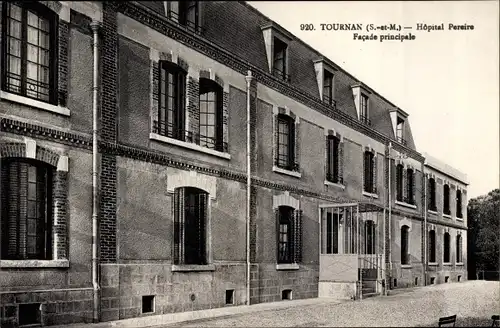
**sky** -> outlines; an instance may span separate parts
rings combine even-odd
[[[477,197],[499,187],[500,166],[499,151],[499,1],[493,1],[336,1],[256,1],[247,2],[299,38],[409,114],[408,119],[417,149],[421,153],[425,152],[466,174],[469,180],[468,199]],[[394,34],[414,34],[415,40],[393,41],[368,41],[354,40],[354,31],[322,30],[321,23],[363,24],[363,29],[369,24],[396,24],[413,29],[390,32]],[[417,24],[438,25],[444,24],[444,30],[416,30]],[[473,30],[449,30],[449,24],[474,26]],[[301,30],[301,24],[313,24],[315,30]],[[372,33],[365,30],[358,33],[368,36]],[[374,31],[379,36],[388,32]]]

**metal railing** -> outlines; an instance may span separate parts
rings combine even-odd
[[[407,144],[407,142],[403,137],[399,136],[397,138],[397,142],[398,142],[406,146]]]
[[[202,29],[198,22],[189,20],[189,19],[180,16],[177,12],[170,10],[169,10],[167,14],[168,18],[182,26],[186,27],[189,31],[200,34],[202,31]]]
[[[368,125],[369,126],[371,126],[371,121],[367,116],[361,115],[360,116],[360,121]]]
[[[275,161],[275,165],[280,168],[291,171],[295,172],[299,172],[300,170],[300,168],[299,163],[293,162],[294,163],[289,163],[285,165],[284,164],[283,162],[278,159]]]
[[[279,78],[287,82],[290,82],[290,75],[276,68],[273,69],[273,74],[274,76]]]

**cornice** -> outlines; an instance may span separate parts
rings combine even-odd
[[[339,110],[333,110],[321,101],[291,85],[287,84],[260,68],[239,58],[223,48],[205,39],[200,36],[183,30],[170,21],[165,17],[158,14],[138,2],[124,2],[116,9],[121,13],[189,47],[194,49],[203,54],[246,76],[248,70],[251,69],[255,79],[259,82],[325,115],[343,124],[380,142],[386,144],[393,142],[394,146],[393,148],[406,153],[415,159],[423,162],[424,158],[421,154],[411,149],[398,144],[388,137],[377,131],[368,127],[347,114]]]

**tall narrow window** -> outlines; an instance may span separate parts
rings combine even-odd
[[[409,264],[409,227],[405,225],[401,227],[401,264],[405,265]]]
[[[456,239],[456,262],[458,263],[462,263],[463,259],[462,258],[462,236],[459,234],[457,234]]]
[[[428,235],[429,237],[429,262],[434,263],[436,262],[436,235],[434,230],[430,230]]]
[[[368,102],[368,98],[366,95],[362,94],[361,93],[360,104],[360,120],[366,124],[370,126],[371,122],[369,118],[369,111]]]
[[[403,165],[399,164],[396,167],[396,200],[402,202],[403,200],[403,191],[404,185],[403,172],[404,168]]]
[[[327,180],[334,183],[340,183],[339,178],[339,145],[340,141],[337,137],[333,136],[328,136],[327,160]]]
[[[373,193],[374,191],[374,156],[373,152],[369,151],[365,151],[364,156],[364,191],[369,193]]]
[[[434,211],[438,210],[437,209],[436,202],[436,183],[434,178],[430,178],[428,182],[429,184],[429,210]]]
[[[339,254],[339,227],[341,219],[341,215],[336,214],[338,213],[327,212],[326,217],[326,222],[324,222],[324,230],[323,237],[325,241],[325,248],[324,254]]]
[[[406,186],[407,190],[407,199],[404,201],[409,204],[414,204],[414,184],[415,182],[414,177],[414,173],[413,169],[409,168],[407,170],[407,182]]]
[[[57,102],[57,72],[56,68],[57,58],[57,15],[43,5],[36,2],[11,2],[3,1],[2,7],[2,90],[38,100],[54,104]]]
[[[443,213],[449,215],[451,214],[450,207],[450,188],[448,184],[445,184],[443,188]]]
[[[174,262],[177,264],[195,264],[200,265],[207,264],[206,236],[206,232],[208,205],[208,193],[196,188],[188,187],[183,188],[179,188],[175,189],[174,212]]]
[[[330,72],[324,69],[323,93],[323,101],[328,104],[332,105],[334,101],[333,96],[333,74]]]
[[[278,252],[278,263],[293,263],[293,241],[292,228],[293,214],[294,210],[292,207],[284,206],[280,206],[278,212]]]
[[[222,106],[222,102],[223,92],[222,87],[212,80],[201,78],[200,81],[200,98],[199,100],[200,116],[199,126],[200,130],[199,140],[195,138],[199,143],[202,146],[220,151],[224,151],[223,141]]]
[[[2,259],[24,260],[28,259],[49,260],[52,256],[51,229],[51,212],[52,170],[49,166],[37,161],[15,158],[2,160],[2,220],[1,224],[2,230]]]
[[[403,119],[399,117],[397,118],[396,133],[397,141],[403,144],[406,144],[406,142],[404,138],[404,119]]]
[[[186,87],[186,72],[178,66],[170,62],[162,61],[160,64],[160,86],[159,105],[158,120],[155,124],[155,130],[157,134],[180,140],[185,140],[185,109]]]
[[[287,71],[286,67],[287,61],[287,44],[275,37],[274,40],[273,66],[273,75],[287,81],[288,79]]]
[[[450,236],[448,232],[445,232],[444,235],[443,240],[444,238],[443,252],[444,250],[443,258],[443,262],[445,263],[449,263],[450,261]]]
[[[295,123],[292,117],[283,114],[279,114],[278,117],[277,145],[277,150],[278,154],[276,166],[289,170],[296,171],[295,156]]]
[[[368,219],[365,223],[365,254],[376,254],[376,250],[375,247],[376,243],[375,236],[376,236],[375,225],[374,221]]]
[[[462,210],[462,195],[461,190],[457,190],[456,193],[456,216],[457,218],[461,218],[463,217]]]
[[[179,24],[186,26],[189,29],[195,31],[199,31],[199,16],[198,1],[178,1],[179,7]]]

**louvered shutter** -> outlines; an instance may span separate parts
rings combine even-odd
[[[277,115],[273,115],[273,138],[274,142],[273,149],[273,165],[278,165],[279,149],[279,142],[278,123],[278,117]]]
[[[369,165],[369,157],[367,152],[364,152],[363,163],[364,170],[363,179],[364,190],[367,191],[369,191],[368,180],[370,163]]]
[[[377,163],[377,157],[374,155],[372,155],[372,188],[371,192],[375,194],[377,193]]]
[[[199,264],[206,264],[206,239],[205,235],[208,209],[208,193],[201,193],[197,195],[199,200],[199,205],[198,212],[199,212],[197,225],[198,233],[197,235],[198,239],[198,247],[197,252],[198,254]]]
[[[326,135],[328,136],[325,136],[325,151],[326,155],[325,168],[325,172],[326,180],[331,181],[331,153],[330,140],[330,136]]]
[[[293,261],[294,263],[298,263],[302,262],[302,210],[298,209],[294,211],[293,224],[292,222],[293,230],[293,254],[294,256]]]
[[[184,219],[185,215],[184,210],[184,194],[185,196],[184,188],[177,188],[174,193],[174,264],[180,264],[184,262],[184,257],[183,253],[184,249],[183,241],[184,237]]]
[[[282,258],[280,248],[280,212],[279,207],[277,207],[274,209],[274,213],[276,228],[276,254],[277,262],[280,263]]]
[[[426,201],[427,203],[427,207],[428,211],[430,208],[432,211],[432,195],[431,180],[428,178],[426,178],[427,184],[427,197]]]
[[[408,169],[404,168],[402,170],[402,182],[403,200],[404,202],[408,202],[408,181],[407,170]]]
[[[344,179],[343,175],[344,171],[344,142],[339,142],[338,157],[338,167],[339,183],[342,184],[344,183]]]
[[[416,205],[416,191],[417,193],[416,184],[416,171],[412,171],[412,187],[411,185],[412,191],[412,198],[411,200],[413,205]]]
[[[296,125],[292,119],[291,118],[288,122],[289,130],[289,167],[292,171],[296,171],[297,170],[296,163],[298,163],[298,144],[297,140],[298,124],[296,128]]]

